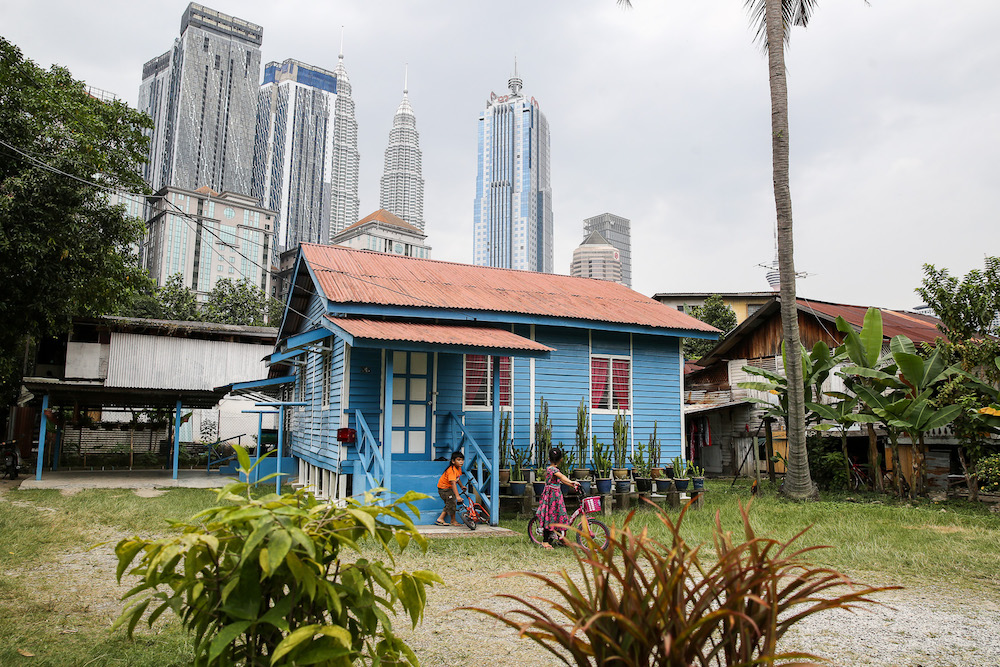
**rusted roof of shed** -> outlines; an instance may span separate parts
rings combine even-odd
[[[644,326],[664,329],[717,332],[715,328],[617,283],[607,281],[421,259],[334,246],[302,244],[303,257],[314,273],[324,296],[335,304],[365,304],[517,314]]]

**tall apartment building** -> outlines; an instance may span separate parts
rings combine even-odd
[[[419,230],[424,231],[423,206],[424,182],[422,175],[422,155],[419,145],[419,135],[417,131],[415,115],[408,99],[406,77],[404,76],[403,98],[395,114],[384,158],[384,171],[380,184],[380,207],[398,217]]]
[[[335,178],[332,185],[331,216],[330,233],[331,237],[357,221],[359,214],[359,200],[358,191],[360,156],[358,149],[358,127],[355,115],[355,104],[351,96],[351,86],[344,63],[343,44],[341,44],[337,67],[334,72],[337,79],[337,97],[335,106],[332,154],[332,161]]]
[[[570,270],[570,276],[597,279],[623,283],[621,258],[619,250],[611,245],[597,232],[593,232],[581,245],[574,250]]]
[[[608,243],[619,251],[621,258],[621,282],[630,288],[632,284],[631,255],[630,220],[610,213],[604,213],[584,220],[584,235],[585,239],[595,232],[599,233]]]
[[[344,176],[334,171],[334,131],[338,81],[335,73],[288,58],[283,63],[271,62],[264,67],[264,79],[259,91],[256,141],[254,153],[252,193],[264,207],[277,213],[276,253],[298,246],[300,242],[325,243],[329,241],[334,181]]]
[[[182,16],[179,36],[170,50],[145,64],[139,96],[139,109],[148,113],[155,123],[151,133],[150,158],[145,168],[146,181],[154,191],[169,186],[192,190],[205,186],[214,190],[250,194],[253,151],[260,72],[260,48],[263,30],[260,26],[191,2]]]
[[[521,94],[522,83],[515,64],[514,74],[508,82],[509,94],[498,97],[494,92],[479,118],[477,167],[473,249],[474,264],[553,273],[553,220],[550,172],[550,143],[548,123],[536,100]]]
[[[235,193],[218,193],[205,186],[193,191],[167,186],[150,197],[148,231],[143,250],[147,271],[162,286],[173,274],[181,274],[184,284],[192,289],[200,301],[204,301],[219,279],[248,280],[270,295],[270,263],[275,231],[275,213],[260,207],[252,197]]]

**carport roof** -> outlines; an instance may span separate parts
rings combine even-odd
[[[25,377],[22,382],[25,389],[33,395],[22,404],[39,404],[43,395],[50,396],[50,404],[59,405],[73,404],[83,409],[99,409],[103,407],[128,407],[133,408],[174,407],[179,399],[184,408],[213,408],[227,393],[219,388],[211,390],[128,388],[114,387],[106,387],[101,380],[65,380],[43,377]]]

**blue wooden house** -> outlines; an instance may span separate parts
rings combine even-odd
[[[336,499],[381,486],[393,494],[413,489],[433,496],[423,503],[421,522],[432,522],[441,505],[434,488],[452,450],[463,449],[468,470],[480,470],[472,479],[497,522],[498,496],[498,447],[501,413],[509,410],[514,446],[530,448],[542,398],[548,404],[553,444],[575,442],[576,414],[582,398],[589,406],[592,432],[601,442],[610,442],[616,411],[627,413],[631,440],[647,439],[656,421],[664,458],[683,455],[681,337],[716,338],[716,329],[620,285],[603,281],[419,259],[334,246],[303,244],[297,259],[276,349],[270,358],[272,382],[285,382],[286,440],[298,462],[299,482],[310,485],[319,495]]]

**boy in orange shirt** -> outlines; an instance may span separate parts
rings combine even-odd
[[[464,455],[459,451],[454,451],[451,456],[449,465],[439,479],[437,486],[439,494],[446,504],[435,524],[442,526],[447,525],[446,521],[447,517],[451,517],[450,525],[455,526],[461,525],[457,520],[457,509],[456,500],[459,494],[458,487],[461,486],[459,480],[462,474],[462,467],[464,463]],[[466,488],[462,486],[462,492]]]

